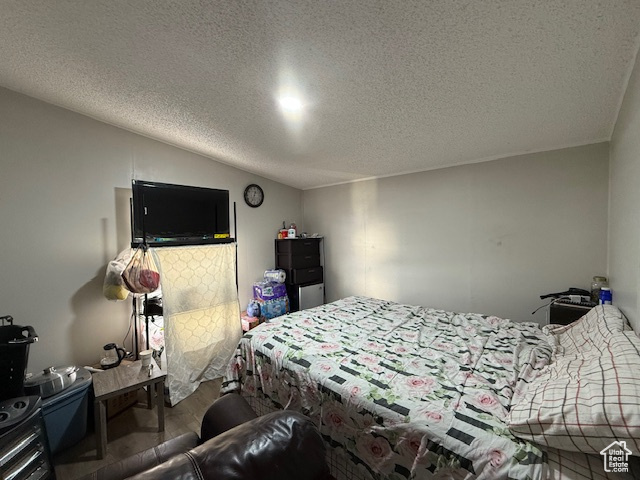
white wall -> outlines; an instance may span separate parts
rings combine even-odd
[[[615,303],[629,319],[636,332],[640,332],[640,233],[640,62],[636,61],[635,67],[629,82],[623,103],[616,124],[610,147],[610,201],[609,224],[609,275]]]
[[[546,322],[545,308],[533,317],[530,312],[544,303],[538,298],[542,293],[564,290],[570,286],[589,288],[592,276],[606,273],[608,175],[608,143],[521,156],[484,163],[303,191],[305,230],[325,234],[326,270],[326,288],[328,300],[358,294],[463,312],[479,312],[525,321]]]
[[[301,191],[236,169],[195,154],[107,125],[83,116],[4,89],[0,89],[0,300],[0,315],[12,314],[17,324],[34,326],[41,340],[30,349],[29,372],[51,365],[96,363],[103,344],[110,342],[122,343],[128,328],[131,302],[110,302],[101,295],[105,266],[130,241],[128,197],[132,178],[198,186],[229,189],[231,201],[237,202],[240,300],[243,309],[251,295],[251,284],[260,278],[265,269],[274,267],[274,237],[282,221],[302,220]],[[245,185],[256,182],[265,190],[265,202],[259,209],[252,209],[245,205],[242,196]]]

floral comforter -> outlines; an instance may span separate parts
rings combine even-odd
[[[512,322],[495,317],[475,314],[460,314],[362,297],[350,297],[329,304],[277,318],[246,333],[241,340],[223,383],[223,391],[241,390],[244,396],[265,396],[277,407],[302,411],[316,421],[327,444],[345,451],[352,461],[374,478],[388,479],[431,478],[533,479],[544,478],[546,473],[546,455],[535,444],[513,437],[505,423],[514,392],[524,387],[551,358],[551,346],[537,324]]]

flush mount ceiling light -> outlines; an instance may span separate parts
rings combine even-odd
[[[284,113],[298,113],[302,111],[303,107],[302,101],[297,97],[289,94],[278,97],[278,102],[280,107]]]
[[[303,136],[303,130],[308,118],[310,104],[304,85],[292,69],[286,67],[281,69],[279,76],[279,84],[274,96],[274,102],[281,115],[285,125],[291,136],[296,142],[300,141]]]

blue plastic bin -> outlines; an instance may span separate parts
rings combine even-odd
[[[42,407],[47,435],[52,454],[55,454],[77,443],[86,435],[88,420],[90,387],[92,383],[91,372],[81,367],[77,373],[75,382],[68,388],[57,394],[43,400]]]

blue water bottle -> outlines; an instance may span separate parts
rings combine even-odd
[[[600,293],[600,297],[599,301],[600,305],[603,305],[608,304],[608,305],[612,304],[612,293],[610,288],[608,287],[601,287]]]

